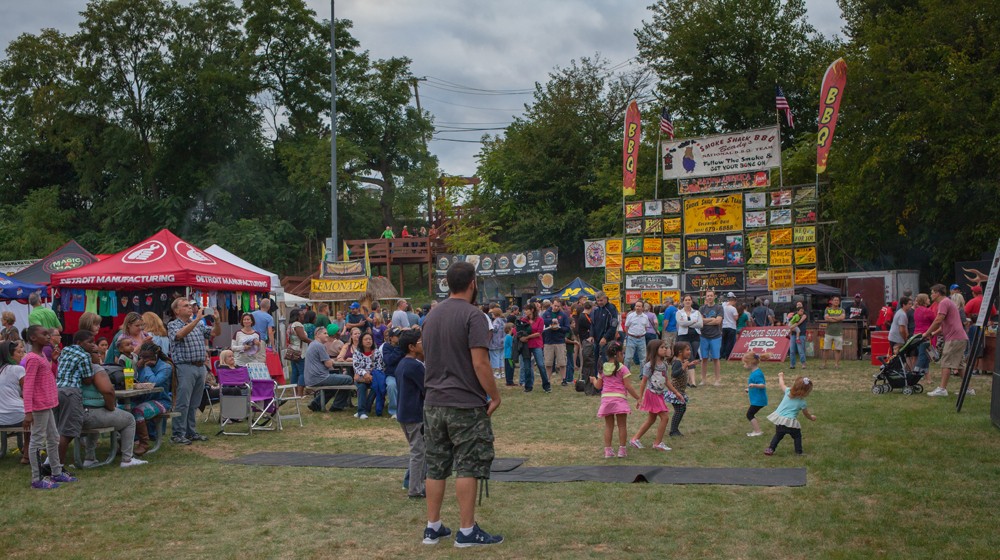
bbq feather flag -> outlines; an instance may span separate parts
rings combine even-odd
[[[794,121],[790,107],[781,87],[776,85],[776,111],[784,111],[788,126],[794,129]]]

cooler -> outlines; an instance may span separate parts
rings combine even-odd
[[[888,356],[892,350],[888,339],[889,331],[873,331],[870,333],[871,337],[871,353],[870,353],[872,365],[878,366],[882,365],[878,358],[881,356]]]

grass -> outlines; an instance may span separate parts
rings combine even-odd
[[[764,419],[765,438],[746,438],[744,372],[737,363],[723,365],[724,387],[695,388],[682,428],[686,437],[669,441],[673,452],[634,451],[612,464],[698,466],[807,467],[809,484],[801,488],[586,483],[542,484],[494,482],[477,516],[486,530],[503,533],[508,541],[488,553],[490,558],[603,558],[612,555],[639,558],[995,558],[1000,538],[989,519],[995,519],[1000,475],[1000,437],[988,419],[990,379],[978,376],[972,383],[980,395],[967,399],[963,413],[954,413],[955,396],[935,400],[922,395],[870,394],[872,366],[850,361],[839,371],[807,369],[817,386],[808,402],[819,421],[803,421],[805,456],[795,457],[787,437],[773,458],[761,454],[774,428]],[[426,517],[423,501],[409,501],[400,486],[403,471],[235,466],[221,461],[250,452],[287,450],[338,453],[406,454],[405,440],[395,421],[374,418],[362,423],[347,413],[317,414],[306,412],[305,427],[247,437],[212,437],[209,442],[184,448],[167,444],[143,467],[126,470],[111,467],[79,472],[81,482],[48,492],[30,490],[28,468],[17,464],[18,454],[0,459],[0,548],[5,558],[306,558],[467,557],[447,542],[429,548],[418,541]],[[503,390],[503,404],[494,417],[498,457],[528,457],[527,466],[601,464],[601,421],[595,417],[598,400],[556,385],[552,394]],[[759,417],[763,419],[778,402],[776,366],[765,364],[771,403]],[[457,530],[457,509],[450,484],[443,513],[445,523]],[[629,422],[630,436],[642,418],[634,413]],[[203,433],[214,434],[213,426],[202,425]]]

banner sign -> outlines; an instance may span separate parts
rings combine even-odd
[[[792,249],[771,249],[769,252],[769,264],[772,266],[791,266],[793,263],[793,253]]]
[[[643,252],[649,254],[656,254],[658,255],[662,253],[662,238],[657,237],[653,238],[648,238],[643,239]]]
[[[681,267],[681,238],[678,237],[674,238],[663,238],[663,270],[679,270]]]
[[[605,268],[605,283],[621,283],[623,278],[622,269],[620,268]]]
[[[781,163],[780,137],[778,126],[760,129],[681,140],[668,140],[662,142],[663,165],[662,170],[662,179],[678,179],[684,177],[701,177],[724,174],[744,173],[778,167]]]
[[[368,288],[368,278],[357,278],[353,279],[311,279],[311,292],[365,292]]]
[[[669,297],[675,304],[681,301],[681,292],[678,290],[661,290],[661,303],[665,303]]]
[[[625,303],[629,306],[631,306],[642,298],[642,291],[628,291],[628,289],[625,293]]]
[[[642,300],[648,304],[653,305],[660,305],[661,301],[661,290],[644,290],[641,292]]]
[[[762,361],[783,362],[789,350],[789,327],[749,327],[742,330],[728,359],[732,361],[740,361],[747,352],[757,353]]]
[[[700,292],[712,288],[718,292],[731,291],[744,291],[745,287],[744,282],[744,271],[733,271],[731,272],[721,272],[687,273],[684,276],[684,292]]]
[[[605,268],[623,268],[623,256],[619,254],[617,255],[610,254],[606,255]]]
[[[625,240],[625,244],[624,253],[629,254],[642,253],[642,237],[627,237]]]
[[[795,285],[810,285],[818,283],[818,268],[795,268]]]
[[[746,172],[695,178],[689,178],[685,177],[678,179],[678,195],[688,195],[767,187],[771,186],[770,169],[754,172]]]
[[[621,238],[613,238],[611,239],[607,239],[605,243],[606,253],[609,255],[622,255],[623,251],[623,242]]]
[[[474,254],[464,255],[443,253],[436,256],[435,265],[435,274],[440,277],[445,275],[451,264],[457,262],[466,262],[475,265],[477,275],[485,277],[504,276],[524,274],[536,274],[544,272],[553,272],[557,270],[558,262],[558,248],[553,247],[523,252],[492,254]]]
[[[841,58],[833,62],[828,68],[823,79],[820,95],[819,118],[819,128],[817,142],[817,175],[825,172],[827,165],[827,160],[838,118],[839,108],[842,98],[847,76],[847,66],[845,61]]]
[[[602,268],[606,266],[606,256],[605,240],[584,240],[585,268]]]
[[[795,244],[806,243],[816,243],[816,226],[799,226],[794,228],[793,240]]]
[[[682,231],[682,220],[679,216],[674,218],[663,218],[662,233],[667,234],[680,234]]]
[[[751,269],[747,271],[747,277],[746,281],[747,287],[760,288],[766,288],[768,284],[768,269]]]
[[[720,235],[696,236],[689,236],[685,238],[685,269],[743,268],[744,264],[744,254],[743,235],[739,234],[730,235],[722,234]]]
[[[631,202],[625,204],[625,218],[641,218],[643,215],[643,202]]]
[[[641,131],[641,118],[636,101],[633,100],[629,105],[626,112],[623,145],[623,196],[634,196],[635,192],[637,168]]]
[[[684,203],[684,232],[686,235],[743,231],[743,210],[742,206],[743,198],[742,194],[734,194],[728,196],[687,199]]]
[[[321,278],[332,278],[348,276],[357,276],[365,274],[364,261],[357,261],[322,262]]]
[[[770,247],[791,245],[793,237],[792,228],[781,228],[770,230]]]
[[[768,262],[768,231],[758,231],[747,233],[747,257],[746,264],[750,265],[767,266]]]
[[[649,234],[652,233],[662,233],[662,222],[660,218],[646,218],[644,222],[643,233]]]
[[[656,216],[660,216],[662,213],[662,207],[663,209],[662,201],[658,200],[652,200],[648,201],[643,201],[643,212],[645,216],[649,217]]]
[[[638,272],[642,272],[643,268],[643,258],[640,256],[630,256],[624,258],[624,271],[627,273]]]
[[[768,269],[768,289],[771,291],[794,288],[794,275],[792,266],[786,267],[776,267]]]
[[[810,246],[806,247],[799,247],[794,249],[795,266],[805,265],[815,265],[817,261],[817,252],[815,246]]]
[[[610,301],[619,301],[621,298],[621,283],[604,283],[602,286],[602,290]]]
[[[643,266],[642,270],[645,272],[658,272],[662,270],[662,263],[663,263],[661,254],[654,256],[643,256]]]
[[[642,290],[675,290],[679,288],[680,282],[679,274],[642,274],[640,275],[630,275],[625,278],[625,289]]]

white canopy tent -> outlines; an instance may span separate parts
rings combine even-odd
[[[269,277],[271,284],[271,291],[275,296],[276,300],[280,303],[284,295],[284,291],[281,285],[279,277],[274,273],[270,272],[250,263],[215,244],[213,244],[205,250],[205,252],[224,261],[244,269]]]

